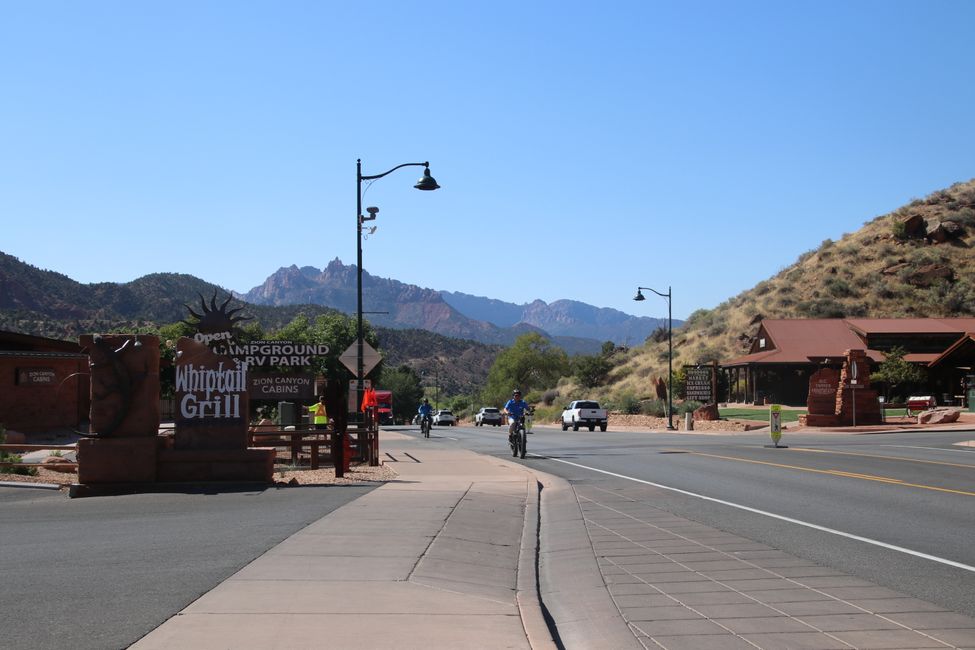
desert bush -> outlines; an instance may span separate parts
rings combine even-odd
[[[703,403],[693,400],[687,400],[680,403],[675,409],[675,410],[678,415],[682,415],[688,412],[692,412],[701,407]]]
[[[719,321],[711,324],[705,331],[705,335],[711,337],[716,337],[722,335],[726,330],[726,325],[723,321]]]
[[[667,405],[665,401],[657,398],[653,398],[644,400],[639,403],[639,413],[646,415],[657,417],[666,417]]]
[[[685,323],[685,327],[705,327],[712,322],[713,316],[711,310],[701,308],[691,313]]]
[[[694,361],[695,364],[705,364],[710,363],[713,361],[721,361],[723,357],[723,351],[716,346],[702,345],[696,353]]]
[[[848,297],[853,295],[854,293],[851,287],[845,280],[838,278],[828,278],[825,283],[825,288],[829,294],[835,297]]]
[[[603,405],[606,409],[613,411],[629,414],[634,414],[639,412],[639,408],[640,402],[633,392],[629,391],[624,391],[605,401]]]
[[[902,241],[906,241],[908,238],[906,223],[901,220],[894,220],[891,225],[891,233],[895,239]]]
[[[796,306],[796,311],[800,316],[810,318],[842,318],[846,316],[847,310],[842,303],[830,298],[821,298],[808,301],[799,302]]]
[[[653,330],[647,339],[648,342],[659,343],[666,342],[668,339],[668,328],[663,326],[659,326]]]
[[[953,220],[964,226],[971,227],[975,227],[975,209],[969,208],[962,208],[951,215],[951,220]]]

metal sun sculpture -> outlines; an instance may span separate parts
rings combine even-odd
[[[227,310],[228,305],[233,297],[229,295],[222,304],[217,307],[216,300],[216,291],[208,304],[200,293],[200,303],[203,314],[195,312],[189,305],[183,304],[192,316],[196,318],[198,322],[192,322],[185,320],[181,322],[196,328],[200,333],[214,333],[232,331],[238,322],[252,319],[252,317],[236,316],[237,312],[243,311],[244,307]]]

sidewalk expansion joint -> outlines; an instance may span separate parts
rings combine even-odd
[[[450,512],[444,520],[436,534],[430,540],[414,564],[411,568],[406,580],[411,582],[416,571],[423,560],[429,553],[431,548],[434,544],[443,534],[451,518],[455,513],[457,508],[470,493],[473,487],[472,482],[463,493],[450,508]]]

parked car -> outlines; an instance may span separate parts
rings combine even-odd
[[[563,411],[561,415],[561,427],[564,432],[570,425],[574,431],[578,431],[580,426],[588,427],[589,431],[593,431],[597,425],[602,432],[607,430],[608,415],[606,409],[601,408],[598,402],[589,400],[578,400],[570,403]]]
[[[442,426],[452,426],[456,425],[456,419],[450,410],[445,409],[441,409],[434,414],[432,420],[433,425]]]
[[[484,426],[485,424],[499,426],[502,424],[502,415],[498,408],[490,407],[482,407],[475,416],[475,426]]]

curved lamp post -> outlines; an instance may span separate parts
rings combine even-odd
[[[400,164],[380,174],[372,175],[363,175],[361,169],[361,159],[357,159],[357,267],[357,337],[356,408],[357,418],[361,408],[364,375],[363,346],[364,341],[363,328],[362,265],[362,232],[364,222],[375,219],[378,208],[368,208],[369,216],[362,216],[362,182],[377,180],[403,167],[416,166],[424,166],[424,173],[414,186],[418,190],[432,191],[440,187],[430,173],[429,168],[429,162]]]
[[[640,301],[646,300],[641,290],[648,290],[666,299],[668,303],[668,367],[669,373],[668,382],[668,398],[667,409],[668,421],[667,430],[675,430],[672,420],[672,412],[673,376],[672,363],[673,357],[672,346],[671,287],[668,287],[668,292],[665,294],[648,287],[638,287],[638,291],[633,300]]]

